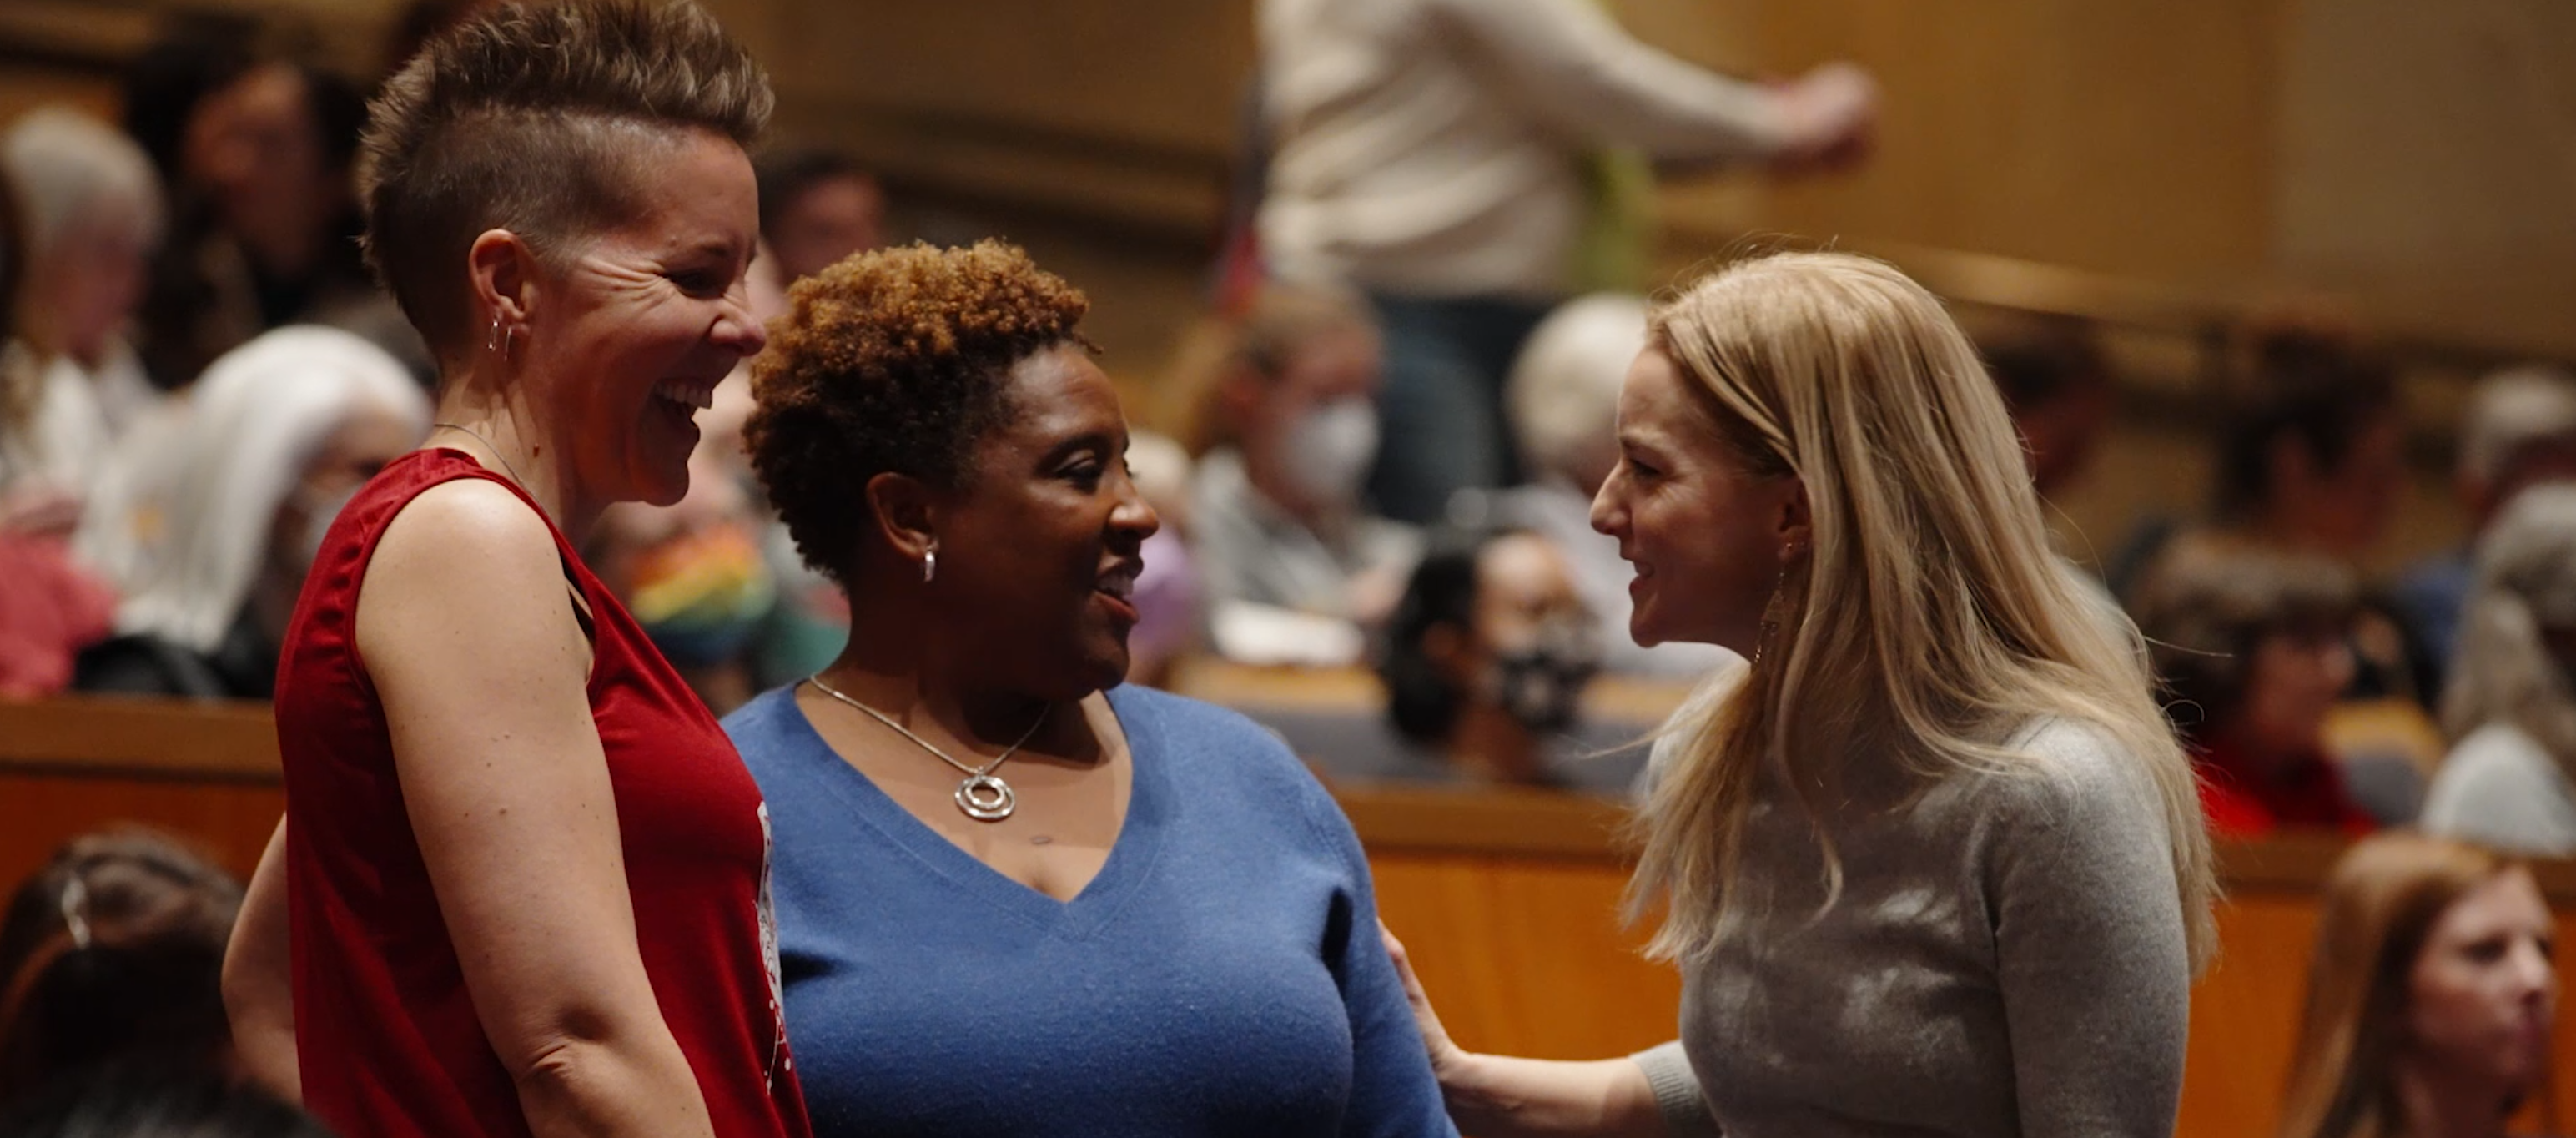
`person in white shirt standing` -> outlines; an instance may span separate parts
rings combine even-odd
[[[1600,156],[1624,146],[1671,167],[1759,161],[1783,168],[1841,164],[1864,151],[1875,116],[1875,86],[1856,66],[1831,63],[1779,87],[1736,81],[1690,65],[1632,39],[1590,0],[1262,0],[1258,11],[1266,129],[1274,142],[1257,226],[1263,254],[1278,278],[1365,290],[1386,326],[1385,440],[1370,485],[1380,510],[1412,523],[1438,521],[1457,488],[1506,486],[1518,480],[1502,406],[1501,383],[1523,338],[1557,301],[1587,283],[1576,279],[1592,208],[1614,169]]]

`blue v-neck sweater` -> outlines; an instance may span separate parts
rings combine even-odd
[[[829,749],[795,703],[791,687],[763,695],[724,721],[765,795],[774,829],[774,891],[791,1047],[818,1138],[869,1136],[1454,1136],[1395,973],[1378,940],[1368,869],[1355,835],[1329,796],[1276,738],[1233,712],[1148,689],[1119,688],[1108,697],[1130,743],[1134,777],[1127,817],[1102,871],[1071,903],[1054,900],[990,870],[915,818]]]

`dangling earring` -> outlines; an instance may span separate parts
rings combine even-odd
[[[1787,576],[1791,563],[1805,553],[1803,547],[1792,546],[1783,549],[1774,587],[1766,603],[1759,625],[1758,636],[1749,665],[1758,667],[1766,655],[1767,648],[1785,623],[1784,602]]]
[[[923,571],[922,581],[926,584],[931,582],[935,579],[936,565],[936,548],[935,544],[925,550],[922,561]]]

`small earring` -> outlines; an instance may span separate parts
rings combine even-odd
[[[936,566],[936,546],[925,550],[922,563],[923,567],[923,583],[929,583],[935,578]]]

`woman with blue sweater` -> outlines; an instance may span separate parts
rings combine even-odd
[[[1159,523],[1127,478],[1125,425],[1114,390],[1075,329],[1087,299],[1013,248],[989,242],[967,250],[897,249],[859,255],[799,285],[753,380],[759,406],[746,431],[754,465],[804,557],[849,594],[854,635],[839,660],[808,681],[764,695],[725,721],[770,803],[787,1019],[817,1135],[1454,1135],[1395,971],[1377,937],[1367,864],[1346,819],[1282,744],[1236,714],[1157,692],[1122,688],[1141,546]]]

